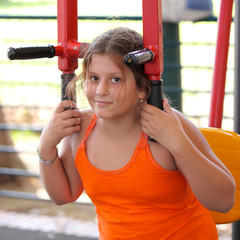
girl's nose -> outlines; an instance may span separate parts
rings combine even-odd
[[[109,90],[108,82],[104,80],[101,80],[98,85],[97,87],[96,94],[100,96],[103,96],[108,94]]]

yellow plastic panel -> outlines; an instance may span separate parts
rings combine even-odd
[[[233,207],[229,212],[225,213],[221,213],[210,211],[214,219],[216,224],[230,223],[236,221],[240,219],[240,135],[233,132],[215,128],[200,128],[200,130],[207,140],[212,149],[217,156],[222,161],[232,174],[235,180],[236,184],[236,188],[235,203]]]

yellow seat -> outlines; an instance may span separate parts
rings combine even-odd
[[[215,128],[200,128],[200,130],[208,142],[214,152],[218,157],[222,161],[232,174],[236,182],[236,188],[235,203],[233,207],[229,212],[225,213],[221,213],[210,211],[214,219],[216,224],[232,223],[240,219],[240,135],[233,132]]]

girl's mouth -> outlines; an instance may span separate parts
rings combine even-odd
[[[99,106],[108,106],[108,105],[112,104],[112,102],[102,101],[96,101],[95,99],[95,103]]]

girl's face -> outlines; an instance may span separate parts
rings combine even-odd
[[[86,77],[84,90],[90,105],[98,117],[107,119],[119,117],[125,114],[134,113],[133,111],[137,111],[139,104],[139,99],[143,99],[145,96],[145,91],[137,89],[134,75],[128,67],[124,66],[123,69],[115,62],[111,56],[107,55],[97,54],[93,54]]]

